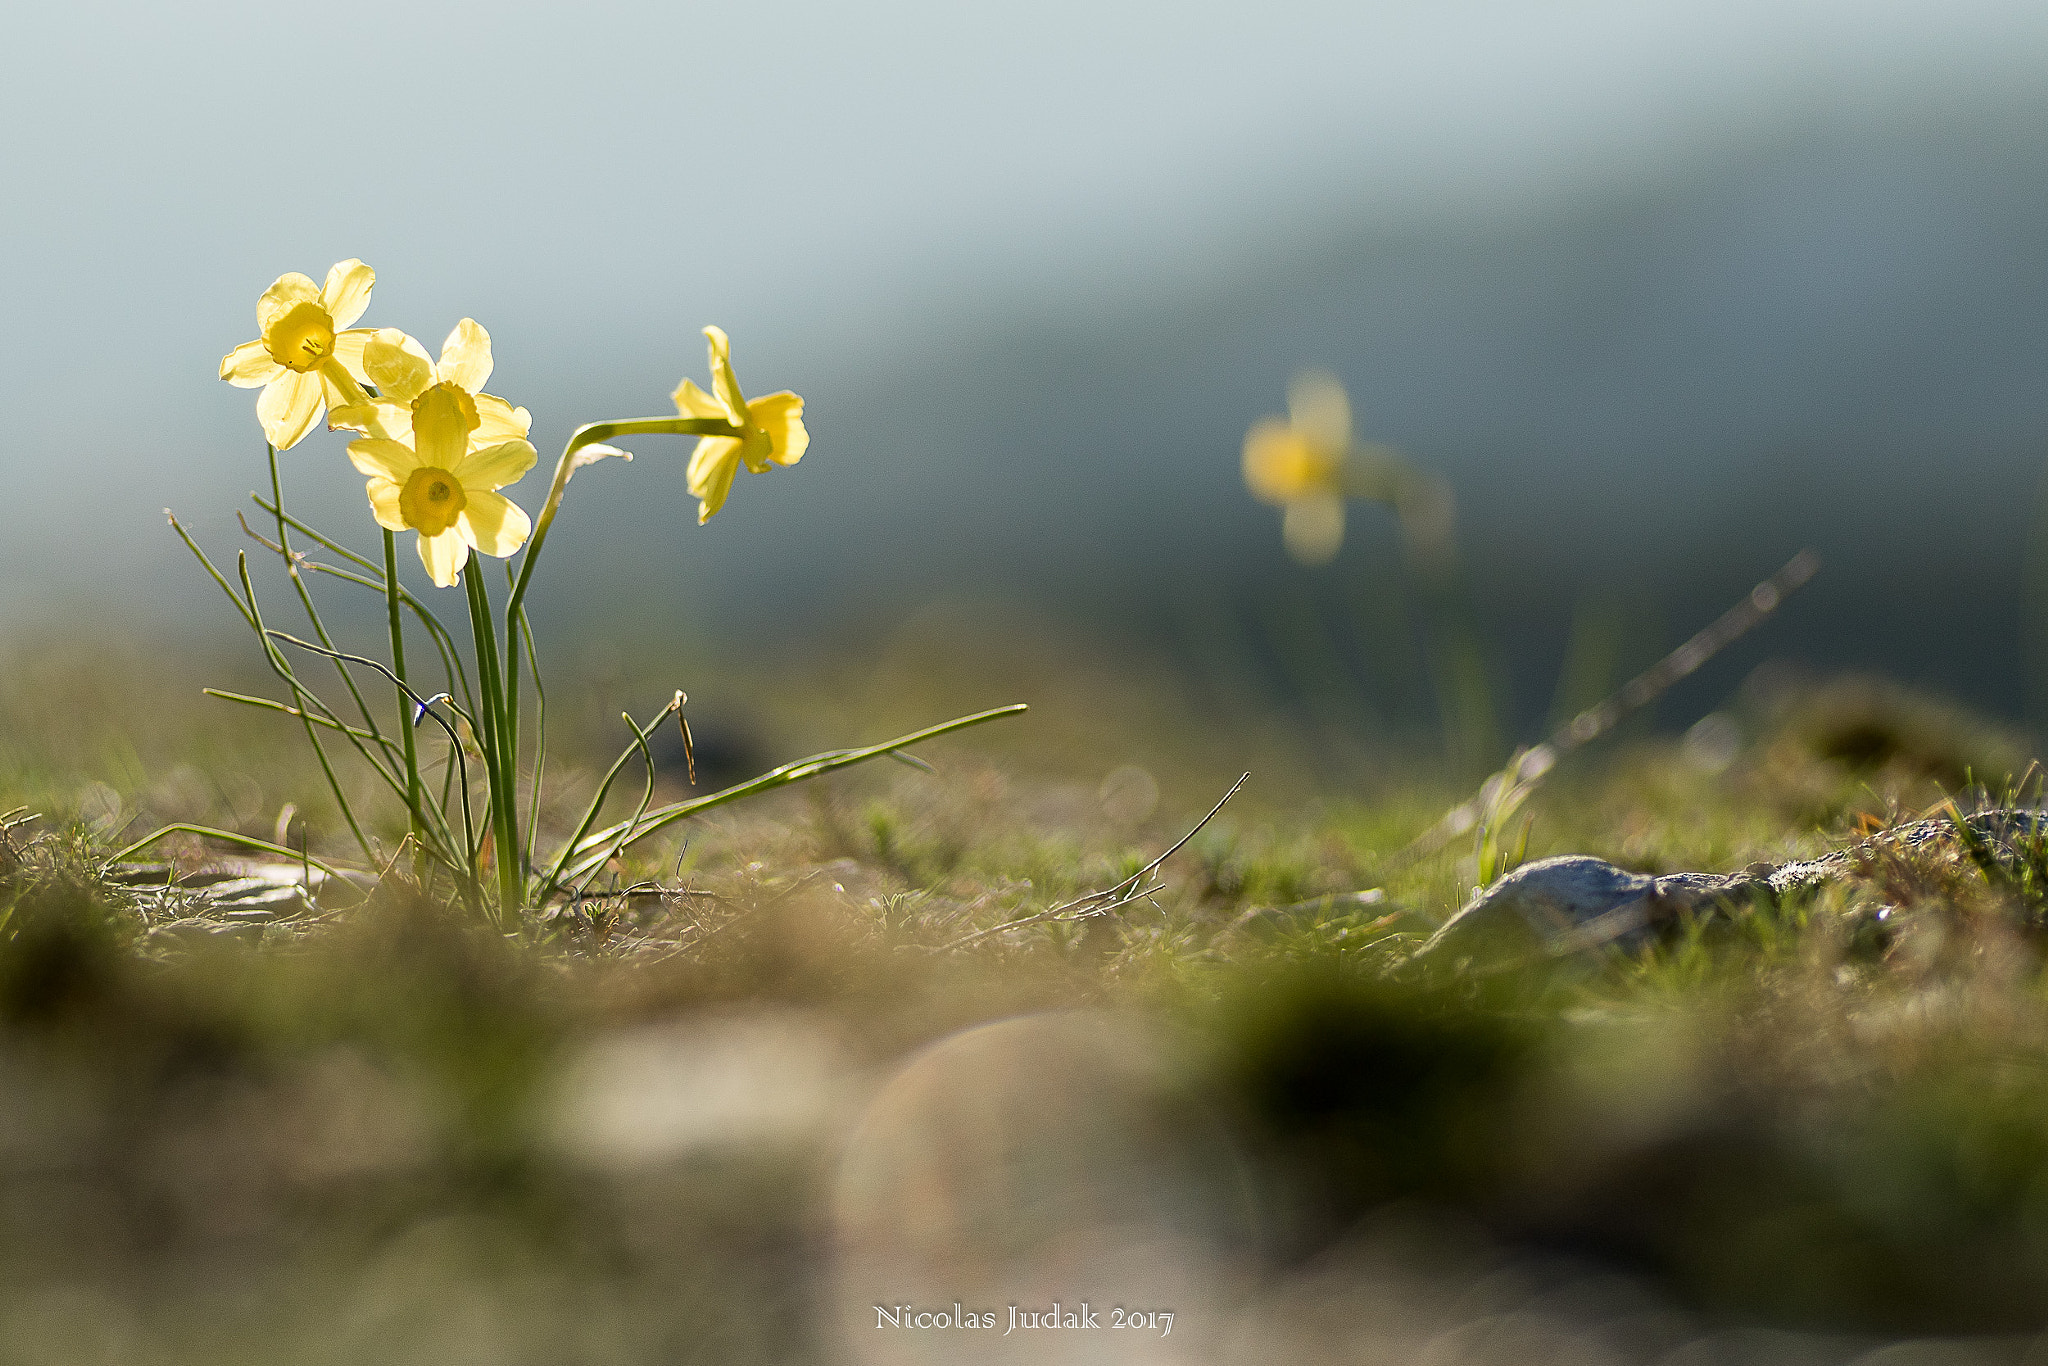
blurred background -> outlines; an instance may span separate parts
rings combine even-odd
[[[1016,630],[1308,705],[1333,686],[1390,733],[1431,725],[1391,518],[1363,507],[1333,567],[1295,567],[1237,473],[1240,439],[1304,366],[1327,367],[1349,387],[1360,432],[1449,477],[1505,741],[1540,729],[1573,651],[1582,693],[1678,642],[1805,544],[1828,562],[1816,586],[1667,702],[1667,724],[1689,725],[1764,657],[1878,671],[2014,718],[2038,712],[2048,673],[2028,664],[2028,552],[2048,443],[2048,14],[2026,0],[1212,5],[403,5],[372,0],[341,11],[250,3],[183,9],[89,2],[16,15],[2,70],[0,396],[11,419],[0,441],[0,630],[89,624],[183,640],[233,624],[159,515],[170,505],[216,550],[237,540],[232,507],[263,475],[250,395],[213,378],[219,355],[253,335],[254,299],[276,275],[359,255],[380,273],[366,325],[399,325],[433,345],[466,314],[493,333],[497,392],[532,408],[543,464],[515,494],[535,507],[562,439],[582,420],[664,412],[680,376],[706,377],[700,326],[727,327],[745,387],[801,391],[814,443],[800,470],[742,479],[726,512],[701,530],[682,484],[687,442],[642,439],[637,462],[579,480],[536,595],[543,635],[581,660],[680,651],[808,662],[910,631],[941,652]],[[294,500],[345,541],[374,544],[340,436],[317,433],[286,457]]]

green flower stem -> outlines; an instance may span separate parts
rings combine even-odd
[[[256,697],[213,688],[202,688],[203,695],[230,702],[276,712],[338,732],[357,741],[376,741],[395,759],[399,757],[398,746],[388,738],[372,736],[319,711],[297,708],[273,699]],[[438,840],[438,846],[423,846],[425,852],[445,863],[459,874],[464,870],[463,859],[454,852],[458,847],[443,821],[437,821],[433,832]],[[405,791],[387,770],[380,768],[374,771],[398,799],[405,800]],[[283,633],[271,633],[281,637]]]
[[[524,897],[524,869],[517,829],[515,762],[505,731],[504,695],[490,606],[478,555],[473,552],[461,575],[467,592],[482,695],[478,717],[482,724],[481,742],[485,753],[500,894],[499,920],[502,929],[516,928]]]
[[[409,694],[397,569],[394,532],[383,529],[383,542],[388,625],[397,693],[396,701],[403,746],[407,800],[412,830],[424,856],[425,825],[415,729],[411,721],[412,707]],[[424,870],[416,859],[416,876]]]
[[[375,863],[375,854],[357,821],[314,726],[321,723],[343,734],[387,784],[394,783],[389,770],[377,760],[353,730],[341,722],[324,703],[301,684],[289,664],[270,640],[257,604],[248,572],[246,555],[237,553],[237,566],[243,590],[239,595],[184,528],[167,510],[171,527],[257,635],[272,671],[288,686],[299,705],[297,713],[342,814],[368,862]]]
[[[533,679],[536,735],[533,755],[531,785],[524,852],[525,864],[530,870],[536,866],[536,845],[538,834],[546,753],[545,696],[541,681],[534,635],[523,607],[516,616],[519,635]],[[516,695],[513,699],[513,722],[518,723]],[[509,589],[511,575],[509,563],[507,569]]]
[[[516,579],[512,582],[505,609],[505,654],[499,692],[501,730],[508,777],[516,764],[520,727],[522,639],[533,669],[538,690],[538,663],[533,651],[530,630],[525,624],[524,599],[535,565],[577,464],[575,457],[580,450],[617,436],[644,434],[741,437],[741,429],[724,420],[674,416],[610,420],[586,424],[573,432],[558,462],[548,493],[528,539]],[[536,750],[534,806],[538,811],[540,771],[544,756]]]

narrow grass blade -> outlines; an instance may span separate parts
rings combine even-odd
[[[728,803],[875,759],[923,741],[1028,711],[1027,705],[1019,703],[964,716],[872,746],[823,753],[780,767],[758,777],[714,793],[649,811],[636,822],[623,822],[573,841],[566,851],[572,860],[565,874],[572,879],[581,876],[591,865],[613,856],[608,847],[614,844],[621,850],[678,821]]]
[[[162,839],[176,833],[189,833],[276,855],[287,860],[311,866],[339,882],[347,883],[348,879],[342,870],[307,854],[272,842],[226,830],[190,823],[179,822],[167,825],[113,853],[100,865],[103,871],[127,860],[135,854]]]

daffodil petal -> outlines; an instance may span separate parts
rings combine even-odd
[[[1334,377],[1324,372],[1310,371],[1299,376],[1289,384],[1288,405],[1291,424],[1301,438],[1329,457],[1340,459],[1352,443],[1353,420],[1347,393]]]
[[[269,354],[267,347],[260,339],[239,346],[223,357],[220,368],[220,378],[239,388],[258,387],[267,384],[285,370]]]
[[[739,388],[730,362],[730,340],[723,330],[715,326],[707,326],[703,330],[708,342],[714,393],[730,412],[735,423],[743,423],[747,420],[748,406]]]
[[[365,345],[363,355],[364,372],[368,382],[376,385],[383,396],[407,403],[417,399],[435,380],[434,366],[424,347],[410,336],[395,328],[378,329]]]
[[[359,400],[368,399],[359,382],[339,364],[330,362],[311,374],[317,374],[322,383],[323,402],[330,411],[338,407],[358,405]]]
[[[1286,504],[1283,515],[1283,541],[1290,554],[1300,563],[1312,566],[1328,563],[1341,547],[1344,533],[1345,513],[1343,501],[1335,496],[1319,495],[1294,500]]]
[[[745,468],[750,472],[757,474],[765,473],[770,467],[771,445],[768,436],[758,428],[749,427],[740,447],[740,457]]]
[[[319,301],[329,314],[337,330],[349,327],[360,317],[367,307],[375,277],[374,271],[358,259],[350,258],[331,267],[319,295]]]
[[[523,510],[502,494],[486,491],[467,491],[465,505],[457,520],[468,543],[484,554],[504,558],[516,553],[531,532],[531,521]]]
[[[412,449],[396,441],[378,437],[366,437],[350,442],[347,455],[355,468],[363,474],[402,485],[423,463]]]
[[[319,301],[319,291],[310,278],[300,273],[292,272],[279,277],[259,299],[257,307],[258,332],[268,333],[273,323],[300,304]]]
[[[524,407],[515,408],[505,400],[494,395],[477,393],[475,399],[480,426],[470,435],[471,443],[480,448],[498,444],[505,441],[527,438],[531,427],[531,415]]]
[[[393,531],[401,531],[405,529],[400,507],[401,485],[380,477],[373,477],[367,481],[366,489],[374,518],[380,526]]]
[[[401,443],[409,442],[411,438],[411,415],[409,406],[382,399],[374,399],[366,403],[329,405],[328,424],[330,429],[351,430]]]
[[[479,490],[493,490],[518,481],[537,462],[537,453],[534,447],[524,439],[517,439],[469,453],[456,464],[449,467],[469,494]]]
[[[699,524],[705,523],[723,507],[740,463],[741,443],[737,438],[707,437],[700,440],[689,462],[687,478],[689,492],[700,500]]]
[[[364,404],[329,405],[328,424],[330,430],[350,430],[370,435],[373,425],[382,427],[377,400]]]
[[[324,396],[322,379],[316,374],[284,371],[262,391],[257,401],[258,418],[271,444],[279,450],[288,449],[304,437],[314,424],[323,406]]]
[[[336,333],[333,354],[334,359],[339,361],[348,372],[360,382],[369,383],[364,364],[364,354],[367,344],[376,335],[373,329],[351,329]]]
[[[435,536],[418,536],[418,554],[432,581],[439,587],[451,587],[457,583],[460,572],[470,553],[470,548],[457,526],[453,525]]]
[[[808,446],[808,435],[802,420],[803,399],[793,392],[781,391],[749,401],[749,421],[766,433],[772,445],[772,451],[768,459],[781,466],[792,466],[800,461]]]
[[[437,367],[438,379],[456,384],[473,395],[478,393],[491,374],[493,365],[489,335],[483,327],[472,319],[463,318],[445,339]]]
[[[682,416],[688,417],[731,421],[734,417],[721,402],[696,386],[692,380],[685,378],[673,393],[672,398]]]

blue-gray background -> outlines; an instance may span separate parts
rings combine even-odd
[[[262,477],[251,397],[213,379],[219,355],[254,334],[253,301],[274,276],[360,255],[380,272],[367,325],[400,325],[433,345],[464,314],[491,329],[500,363],[490,388],[533,409],[543,466],[517,493],[531,508],[566,432],[587,418],[661,412],[679,376],[705,377],[700,325],[726,326],[747,388],[804,392],[814,445],[800,470],[741,479],[726,513],[700,530],[682,486],[683,443],[637,442],[638,463],[586,474],[557,534],[540,607],[566,636],[850,639],[942,599],[1070,621],[1095,639],[1189,640],[1189,622],[1304,593],[1372,592],[1396,573],[1385,520],[1361,511],[1345,558],[1318,580],[1283,562],[1274,514],[1245,497],[1235,470],[1240,436],[1306,364],[1332,368],[1351,388],[1362,429],[1452,478],[1484,625],[1531,724],[1578,603],[1615,600],[1673,639],[1807,543],[1829,567],[1756,650],[1890,673],[2016,715],[2027,707],[2025,555],[2048,459],[2048,7],[2023,1],[1122,5],[1069,1],[1032,5],[41,5],[13,15],[0,65],[0,399],[0,628],[69,620],[163,631],[222,611],[161,522],[167,504],[224,547],[232,502]],[[286,456],[293,489],[322,520],[371,543],[339,438],[319,433]]]

